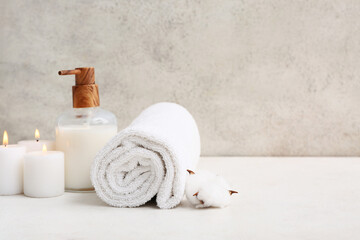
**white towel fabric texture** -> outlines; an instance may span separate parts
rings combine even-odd
[[[136,207],[144,204],[156,196],[157,207],[166,209],[176,207],[183,198],[186,181],[188,174],[186,170],[195,168],[200,155],[200,138],[196,122],[188,111],[183,107],[177,104],[164,102],[153,105],[144,110],[129,126],[117,134],[96,156],[91,169],[91,180],[97,194],[103,201],[112,206],[119,207]]]

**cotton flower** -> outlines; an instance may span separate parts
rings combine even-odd
[[[222,208],[230,204],[230,197],[233,193],[237,193],[236,191],[228,190],[230,189],[228,184],[224,178],[208,171],[204,170],[200,170],[195,173],[188,169],[189,175],[186,185],[186,196],[189,202],[197,208],[214,207],[218,207]]]

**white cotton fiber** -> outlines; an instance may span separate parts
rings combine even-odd
[[[229,185],[224,178],[208,171],[204,170],[199,170],[190,174],[187,180],[186,189],[186,196],[190,203],[196,206],[196,208],[215,207],[224,207],[230,204],[230,198],[231,194]]]

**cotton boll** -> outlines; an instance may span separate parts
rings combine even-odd
[[[214,174],[208,171],[202,170],[204,171],[197,171],[196,174],[190,174],[188,177],[185,191],[187,199],[189,200],[191,204],[196,205],[200,204],[200,200],[195,196],[192,196],[196,193],[199,192],[200,187],[206,184],[207,181],[214,177]]]
[[[219,207],[221,208],[226,206],[229,205],[230,201],[230,196],[228,184],[226,182],[222,177],[218,176],[216,176],[203,186],[199,188],[199,193],[197,194],[197,198],[198,200],[203,202],[203,204],[198,204],[197,203],[196,208],[210,207]]]
[[[223,177],[216,175],[208,171],[203,170],[189,175],[186,186],[186,196],[190,203],[196,206],[196,208],[215,207],[224,207],[230,204],[230,197],[232,193],[237,193],[234,191],[229,191],[229,185]]]

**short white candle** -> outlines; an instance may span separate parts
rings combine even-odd
[[[42,198],[47,197],[53,197],[62,195],[64,192],[64,153],[59,151],[46,151],[46,146],[43,151],[30,152],[25,155],[24,164],[24,192],[25,196]]]
[[[35,139],[33,140],[23,140],[18,142],[18,145],[25,146],[27,151],[27,152],[40,151],[41,151],[44,144],[46,145],[47,149],[47,150],[52,151],[50,150],[55,150],[55,143],[54,141],[46,140],[40,140],[40,134],[38,129],[36,129],[35,132]]]
[[[8,138],[6,130],[3,137],[3,145],[0,146],[0,195],[8,195],[19,194],[23,192],[23,159],[27,149],[23,146],[13,145],[8,145]]]

